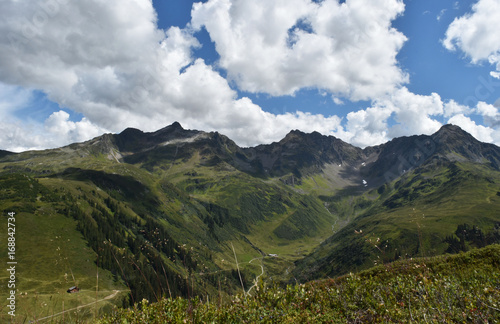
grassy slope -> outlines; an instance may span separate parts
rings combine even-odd
[[[497,194],[499,188],[500,178],[498,174],[486,168],[458,163],[448,168],[421,168],[406,176],[379,193],[375,191],[364,195],[377,194],[378,198],[372,201],[368,209],[352,220],[350,224],[331,237],[314,252],[298,264],[295,274],[305,280],[337,275],[358,269],[365,269],[378,262],[389,260],[399,255],[422,256],[437,255],[443,253],[447,246],[443,241],[446,236],[453,234],[459,224],[476,225],[486,231],[491,230],[495,223],[500,222],[500,198]]]
[[[351,274],[332,280],[324,280],[301,285],[286,286],[286,288],[261,286],[250,296],[238,295],[227,301],[213,300],[207,301],[180,299],[165,299],[158,303],[149,304],[147,300],[133,308],[114,312],[101,319],[100,324],[121,322],[134,323],[159,323],[172,322],[195,323],[209,322],[224,323],[253,323],[257,322],[272,323],[357,323],[361,322],[380,323],[424,322],[486,322],[495,323],[500,321],[500,245],[493,245],[488,247],[457,255],[403,260],[383,266],[379,266],[357,274]]]
[[[0,232],[1,254],[7,257],[7,212],[16,212],[16,271],[16,289],[17,299],[16,322],[40,318],[79,306],[91,303],[96,300],[97,269],[95,263],[96,255],[87,245],[80,232],[76,230],[76,222],[58,212],[59,204],[46,201],[44,196],[49,195],[50,191],[33,178],[12,176],[0,179],[0,204],[2,208],[2,216],[0,220],[0,228],[5,229]],[[86,318],[94,316],[96,311],[100,314],[112,305],[121,305],[121,300],[127,292],[124,284],[114,279],[110,272],[99,269],[99,291],[97,295],[98,300],[110,295],[116,290],[122,291],[114,298],[100,303],[64,314],[66,319]],[[77,294],[67,294],[66,289],[77,284],[82,290]],[[0,278],[1,287],[7,287],[7,272],[3,272]],[[3,323],[7,321],[7,312],[4,307],[0,315]],[[7,296],[7,289],[0,289],[0,298],[4,301]]]
[[[67,195],[88,215],[94,210],[91,205],[105,206],[104,199],[110,199],[119,204],[129,217],[144,222],[141,215],[152,215],[164,225],[170,235],[185,249],[193,249],[192,254],[200,266],[192,276],[195,288],[208,293],[216,292],[217,280],[223,280],[225,289],[232,293],[237,287],[237,278],[227,279],[236,266],[231,244],[234,245],[240,268],[244,275],[246,290],[250,287],[254,278],[261,274],[263,263],[266,277],[285,276],[294,261],[307,254],[330,234],[335,219],[316,198],[290,190],[278,180],[264,180],[252,177],[225,164],[204,165],[201,157],[195,154],[192,159],[161,163],[147,171],[140,165],[120,164],[98,153],[76,153],[64,147],[65,156],[52,152],[24,153],[1,165],[6,172],[18,171],[13,175],[23,178],[27,175],[50,195],[56,194],[52,201],[45,201],[38,192],[34,197],[12,196],[15,201],[4,199],[0,205],[3,210],[26,210],[20,222],[31,222],[29,226],[23,224],[18,239],[24,251],[37,251],[30,254],[30,270],[22,272],[23,280],[19,292],[28,292],[29,307],[22,302],[19,307],[32,318],[62,310],[62,299],[56,299],[50,292],[46,295],[49,300],[45,309],[37,309],[36,305],[42,305],[42,288],[65,285],[54,292],[62,296],[75,299],[75,303],[86,304],[95,294],[84,299],[85,291],[95,289],[95,253],[87,245],[72,218],[68,218],[59,211],[69,206],[63,197]],[[214,236],[209,233],[205,218],[214,216],[205,210],[206,203],[212,203],[227,210],[229,218],[220,226],[214,225]],[[110,273],[101,269],[100,290],[110,291],[114,289],[125,290],[124,283],[112,283]],[[184,266],[165,257],[164,261],[181,279],[186,277]],[[71,270],[78,285],[86,288],[77,296],[61,294],[74,283]],[[59,256],[55,240],[65,239],[63,256]],[[57,257],[69,265],[58,264],[58,272],[52,272]],[[8,191],[22,182],[15,180],[4,188]],[[23,183],[18,192],[28,192],[29,183]],[[65,301],[64,309],[73,305],[69,300]],[[132,230],[127,230],[127,236],[136,237]],[[279,254],[277,258],[265,256],[270,253]],[[59,279],[67,273],[63,282]]]
[[[335,221],[335,217],[322,207],[320,201],[313,197],[295,192],[281,183],[278,179],[264,180],[247,175],[224,163],[214,166],[203,165],[202,158],[196,154],[187,161],[176,161],[164,171],[159,168],[155,170],[160,177],[166,178],[180,189],[189,193],[191,197],[201,202],[216,204],[227,211],[226,223],[222,227],[215,226],[215,233],[226,248],[218,252],[215,259],[222,268],[235,267],[233,253],[229,246],[229,240],[233,243],[243,270],[247,269],[254,276],[261,272],[260,266],[247,262],[268,254],[278,254],[280,259],[270,259],[275,262],[269,262],[270,270],[275,269],[270,275],[280,275],[285,269],[281,266],[283,262],[289,266],[296,260],[308,253],[331,233],[331,226]],[[272,266],[276,261],[281,267]],[[239,231],[242,235],[234,235]]]
[[[3,164],[5,171],[17,170],[36,175],[41,183],[52,190],[62,187],[74,197],[87,196],[75,200],[90,213],[92,209],[90,204],[102,204],[105,197],[121,203],[123,208],[130,217],[145,223],[144,214],[155,217],[184,249],[193,249],[193,254],[200,266],[192,276],[196,288],[211,294],[217,294],[219,280],[232,276],[229,283],[223,281],[223,286],[230,292],[237,291],[239,282],[232,272],[236,267],[232,246],[234,246],[247,290],[264,266],[264,279],[287,279],[297,260],[308,254],[334,231],[335,235],[326,241],[318,250],[299,264],[295,277],[306,280],[326,275],[335,276],[342,273],[371,266],[378,258],[389,259],[395,255],[395,250],[413,255],[428,255],[442,252],[444,246],[440,241],[455,230],[457,224],[468,222],[486,230],[499,218],[495,211],[499,209],[498,176],[486,169],[476,171],[468,165],[456,165],[455,169],[420,169],[418,173],[410,173],[399,182],[377,190],[365,191],[361,184],[353,184],[345,180],[338,182],[336,166],[330,166],[321,174],[310,175],[294,186],[286,185],[278,179],[260,179],[236,170],[225,162],[212,163],[209,156],[192,155],[166,161],[146,161],[148,165],[119,163],[95,152],[78,152],[63,148],[64,157],[48,151],[49,160],[34,153],[9,157],[10,162]],[[183,265],[164,256],[164,260],[180,278],[187,281],[186,270]],[[62,173],[55,177],[47,177],[53,171],[61,172],[70,167],[93,171],[73,170],[71,174]],[[383,251],[373,247],[378,237],[389,247],[376,243]],[[126,235],[134,237],[138,234],[129,228]],[[94,275],[88,272],[86,280],[91,281]],[[354,230],[363,230],[363,234],[354,234]],[[31,237],[36,239],[39,233],[33,232]],[[74,246],[74,250],[81,251],[83,247]],[[26,206],[24,199],[17,207]],[[210,230],[210,218],[215,222]],[[272,253],[279,257],[266,256]],[[42,268],[48,265],[40,262]]]

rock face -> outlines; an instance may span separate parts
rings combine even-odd
[[[298,184],[303,176],[324,172],[335,173],[335,177],[346,183],[358,183],[370,189],[392,181],[409,171],[427,163],[439,164],[444,162],[465,161],[484,165],[500,171],[500,148],[492,144],[481,143],[457,126],[446,125],[433,135],[422,135],[396,138],[382,145],[361,149],[332,136],[325,136],[315,132],[308,134],[294,129],[278,142],[249,148],[241,148],[227,137],[217,132],[207,132],[185,129],[176,122],[155,132],[144,132],[130,127],[119,134],[106,134],[83,143],[73,144],[61,149],[41,151],[36,154],[50,154],[57,152],[81,156],[103,154],[110,160],[134,164],[141,163],[147,168],[179,160],[187,160],[195,154],[200,154],[208,164],[217,164],[223,162],[236,169],[258,177],[278,177],[283,179],[284,183]],[[16,154],[0,150],[0,158],[14,155],[16,159],[32,158],[35,153]]]

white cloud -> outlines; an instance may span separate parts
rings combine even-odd
[[[7,85],[0,82],[0,149],[7,149],[18,152],[31,148],[38,148],[38,146],[41,142],[41,138],[34,136],[31,131],[33,129],[33,125],[28,123],[23,124],[14,116],[15,112],[25,109],[31,102],[33,95],[31,90],[24,89],[20,87]],[[30,143],[27,147],[26,143]]]
[[[404,35],[391,27],[391,21],[404,12],[404,3],[398,0],[358,0],[341,3],[335,0],[327,0],[317,3],[306,0],[280,0],[276,1],[258,0],[253,1],[235,0],[212,0],[194,5],[192,25],[195,29],[206,28],[216,45],[216,49],[220,56],[220,66],[228,71],[228,76],[241,90],[282,95],[292,94],[302,88],[313,87],[325,89],[338,96],[346,96],[354,100],[371,99],[392,91],[399,85],[408,81],[407,75],[397,66],[396,56],[406,39]]]
[[[363,147],[381,144],[395,137],[417,134],[425,134],[429,135],[437,131],[443,125],[433,117],[444,115],[444,105],[439,95],[435,93],[428,95],[418,95],[410,92],[405,86],[391,94],[383,97],[374,101],[372,107],[354,112],[349,113],[346,118],[347,122],[343,130],[336,133],[339,137],[346,141],[358,146]]]
[[[477,107],[476,109],[479,114],[486,117],[494,117],[498,116],[499,113],[497,107],[494,106],[486,103],[484,102],[478,102]]]
[[[428,95],[420,95],[412,93],[406,88],[402,88],[386,99],[381,101],[379,104],[393,108],[395,115],[395,120],[398,124],[394,125],[391,129],[389,134],[391,137],[405,136],[413,134],[431,134],[437,131],[443,125],[439,122],[431,117],[436,116],[443,115],[443,103],[439,95],[435,93]]]
[[[493,54],[488,57],[489,64],[496,65],[496,72],[494,71],[490,72],[490,75],[495,78],[500,79],[500,50],[495,54]]]
[[[447,10],[448,9],[442,9],[438,15],[437,14],[436,20],[439,21],[440,21],[442,17],[443,17]]]
[[[33,91],[14,86],[11,86],[0,83],[0,149],[7,149],[11,151],[18,152],[33,149],[42,149],[50,147],[62,146],[72,142],[83,141],[106,132],[106,130],[98,127],[90,122],[85,118],[78,122],[73,122],[69,120],[69,114],[63,111],[55,112],[45,121],[45,125],[36,119],[26,115],[24,120],[15,115],[25,115],[36,98]]]
[[[500,124],[500,113],[498,108],[493,105],[488,104],[484,102],[478,102],[477,106],[475,110],[477,114],[483,116],[483,123],[488,127],[495,128],[496,130]]]
[[[343,105],[345,104],[344,101],[337,97],[333,96],[332,97],[333,102],[337,105]]]
[[[387,141],[388,139],[388,128],[387,121],[393,112],[394,111],[385,107],[373,107],[349,113],[347,117],[346,134],[338,134],[354,145],[362,147],[377,145]]]
[[[480,141],[489,143],[493,143],[499,146],[500,142],[500,131],[487,127],[481,125],[477,125],[474,121],[467,117],[462,114],[458,114],[449,119],[448,123],[456,125],[460,127],[469,133],[473,136]]]
[[[8,150],[14,152],[19,152],[27,150],[41,149],[44,143],[41,137],[37,136],[32,133],[30,128],[26,128],[29,125],[10,122],[11,123],[0,122],[0,132],[3,136],[0,136],[0,149]]]
[[[443,116],[446,117],[450,117],[459,114],[467,114],[465,115],[472,113],[472,109],[470,107],[458,104],[455,100],[450,100],[444,104],[444,112]]]
[[[451,23],[446,32],[446,36],[442,44],[449,50],[455,50],[458,48],[464,52],[470,58],[473,63],[488,60],[491,64],[496,65],[496,71],[490,72],[493,77],[500,78],[500,34],[498,31],[498,22],[500,19],[500,2],[497,0],[480,0],[472,6],[472,12],[456,19]]]
[[[59,145],[64,145],[66,141],[73,142],[81,142],[97,136],[107,131],[89,122],[85,117],[79,122],[74,122],[69,120],[70,115],[66,112],[61,110],[50,115],[48,119],[45,121],[44,126],[47,131],[54,136],[55,140],[52,142],[58,142],[56,141],[63,142]]]
[[[64,0],[47,0],[45,8],[22,1],[7,0],[0,3],[0,9],[5,19],[0,20],[0,85],[6,84],[10,91],[4,95],[6,101],[19,100],[13,91],[25,88],[36,89],[46,94],[48,99],[85,116],[81,121],[71,121],[65,111],[54,112],[45,122],[39,121],[27,127],[27,123],[16,119],[17,128],[11,127],[11,135],[3,136],[0,146],[4,149],[19,150],[27,148],[53,147],[87,139],[105,131],[117,132],[127,127],[136,127],[146,131],[156,130],[178,120],[184,127],[206,130],[217,130],[229,136],[242,145],[252,145],[281,139],[290,129],[317,130],[328,134],[335,130],[341,121],[337,116],[327,117],[298,112],[293,114],[274,115],[266,112],[246,98],[239,98],[226,79],[202,60],[192,56],[192,49],[201,46],[190,30],[173,27],[164,32],[156,27],[156,15],[150,0],[126,0],[71,2]],[[21,103],[11,103],[9,115],[20,109]],[[273,42],[276,36],[270,32],[268,41]],[[288,13],[280,18],[287,20]]]
[[[451,101],[444,104],[438,94],[418,95],[399,85],[408,81],[407,76],[398,66],[395,56],[407,38],[391,26],[391,22],[404,11],[404,2],[395,0],[354,0],[342,2],[327,0],[318,3],[307,0],[269,1],[213,0],[195,5],[192,25],[185,29],[173,27],[165,31],[157,29],[155,12],[150,0],[71,1],[63,0],[47,0],[36,5],[24,1],[6,0],[0,2],[0,93],[0,149],[20,150],[61,146],[73,142],[86,140],[105,132],[118,132],[129,126],[152,132],[177,120],[186,128],[220,132],[235,140],[239,145],[248,146],[279,140],[292,129],[333,135],[360,146],[380,144],[395,136],[433,133],[441,125],[434,116],[454,117],[458,114],[468,114],[470,110]],[[372,106],[349,114],[345,117],[316,115],[299,111],[277,115],[266,112],[248,98],[240,98],[234,88],[235,84],[243,90],[268,93],[272,95],[290,93],[303,88],[320,88],[322,93],[328,93],[337,105],[343,100],[371,99]],[[193,49],[201,46],[190,28],[198,28],[206,27],[215,43],[221,59],[217,66],[227,70],[229,81],[204,61],[193,56]],[[61,107],[44,120],[27,117],[16,118],[20,111],[37,104],[32,97],[39,91]],[[494,119],[490,107],[478,106],[476,111],[493,125]],[[80,120],[70,120],[68,109],[84,115]]]

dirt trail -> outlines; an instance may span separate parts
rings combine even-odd
[[[52,315],[37,319],[33,321],[30,321],[30,323],[37,323],[43,320],[49,319],[63,314],[69,312],[90,306],[105,300],[113,299],[119,292],[123,292],[120,290],[113,290],[113,293],[103,298],[84,305],[81,305]]]
[[[260,257],[262,258],[256,258],[249,261],[249,263],[250,263],[255,260],[260,259],[261,261],[261,274],[256,277],[254,281],[254,285],[250,287],[246,293],[248,295],[253,288],[257,286],[258,282],[258,280],[264,273],[264,267],[262,263],[264,257]]]

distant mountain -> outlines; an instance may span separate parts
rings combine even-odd
[[[45,289],[46,296],[66,291],[70,283],[95,292],[95,274],[92,265],[101,267],[104,277],[117,279],[100,284],[99,288],[128,290],[132,292],[124,302],[137,301],[144,297],[153,300],[160,295],[218,295],[222,285],[228,294],[242,288],[234,257],[236,253],[244,287],[251,288],[256,277],[285,281],[295,278],[302,281],[364,269],[376,262],[384,262],[407,256],[442,254],[448,247],[446,238],[452,237],[458,225],[467,224],[491,231],[500,220],[500,147],[482,143],[456,126],[446,125],[434,134],[396,138],[382,145],[361,149],[334,137],[293,130],[279,142],[248,148],[240,147],[227,137],[218,133],[184,129],[178,122],[157,131],[149,133],[130,128],[119,134],[106,134],[85,142],[50,150],[25,152],[16,154],[0,150],[0,205],[3,211],[15,211],[24,236],[28,237],[18,255],[20,262],[38,262],[39,266],[25,270],[25,278],[39,282],[28,285],[20,282],[21,288],[32,295]],[[47,249],[36,255],[26,253],[46,244],[52,247],[56,236],[74,242]],[[45,261],[61,253],[72,259],[55,270]],[[60,282],[66,273],[73,273],[77,282]]]
[[[409,257],[417,255],[435,255],[445,252],[447,245],[444,238],[448,235],[453,236],[458,224],[467,224],[490,229],[500,226],[500,216],[498,212],[500,205],[500,175],[499,170],[500,150],[497,146],[480,142],[457,126],[445,125],[437,132],[430,136],[415,136],[398,138],[377,147],[367,148],[363,151],[376,157],[372,163],[367,164],[361,173],[372,183],[376,183],[378,188],[367,191],[358,197],[363,197],[364,204],[353,220],[320,245],[313,253],[302,260],[297,261],[294,274],[303,280],[309,280],[327,276],[335,276],[356,269],[362,269],[378,263],[391,261],[403,257]],[[339,199],[335,196],[323,198],[327,202]],[[336,210],[333,203],[330,209]]]
[[[373,162],[366,167],[363,173],[378,185],[392,181],[399,177],[408,171],[420,166],[425,163],[439,163],[445,161],[466,161],[481,164],[485,164],[498,171],[500,164],[499,148],[492,144],[481,143],[457,126],[451,125],[445,125],[437,132],[430,136],[423,135],[417,136],[395,138],[389,142],[375,147],[369,147],[364,150],[365,154],[372,157]]]
[[[299,177],[303,174],[310,174],[321,171],[325,164],[334,164],[350,166],[355,164],[363,158],[362,150],[331,136],[324,136],[316,132],[310,134],[306,134],[298,130],[294,130],[287,134],[285,138],[278,142],[267,145],[260,145],[254,148],[245,149],[246,155],[251,157],[254,164],[258,166],[259,171],[268,176],[281,176],[291,172]]]
[[[8,151],[2,150],[0,150],[0,158],[1,158],[8,155],[15,154],[13,153]]]

